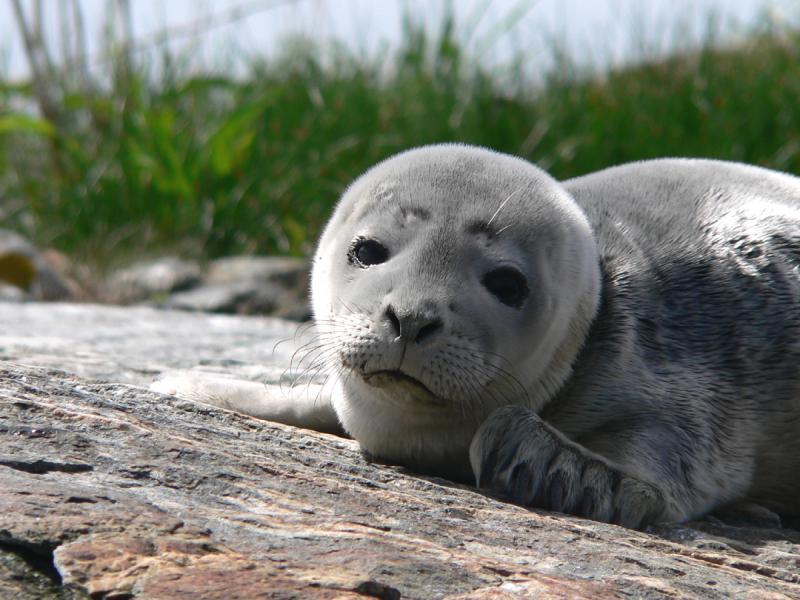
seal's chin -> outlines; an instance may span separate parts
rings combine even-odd
[[[404,372],[399,370],[380,370],[362,374],[362,377],[366,383],[372,386],[386,390],[396,389],[403,392],[403,395],[409,395],[416,399],[422,400],[426,402],[440,404],[445,402],[429,389],[423,382]]]

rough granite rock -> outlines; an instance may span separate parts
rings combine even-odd
[[[415,475],[401,468],[368,462],[351,440],[274,424],[148,392],[146,385],[162,370],[197,367],[270,382],[281,381],[297,344],[293,325],[280,320],[88,305],[0,303],[0,597],[5,598],[429,598],[800,598],[800,532],[791,529],[731,527],[715,519],[636,532],[611,525],[516,507],[447,481]]]

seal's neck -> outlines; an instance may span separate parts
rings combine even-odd
[[[584,281],[583,291],[578,299],[562,340],[553,353],[547,366],[542,375],[529,390],[531,408],[539,412],[556,396],[569,380],[573,373],[573,368],[579,355],[587,341],[590,330],[599,312],[601,301],[602,275],[599,261],[595,254],[595,258]]]

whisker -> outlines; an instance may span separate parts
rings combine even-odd
[[[487,227],[489,227],[501,211],[515,194],[524,189],[524,186],[515,190],[507,197],[503,200],[487,223]]]

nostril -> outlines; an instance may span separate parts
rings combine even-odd
[[[442,326],[442,320],[437,319],[420,328],[416,335],[415,342],[420,343],[424,340],[432,335],[438,331]]]
[[[399,337],[401,334],[401,327],[400,322],[392,306],[387,306],[385,312],[385,316],[391,327],[395,335]]]

